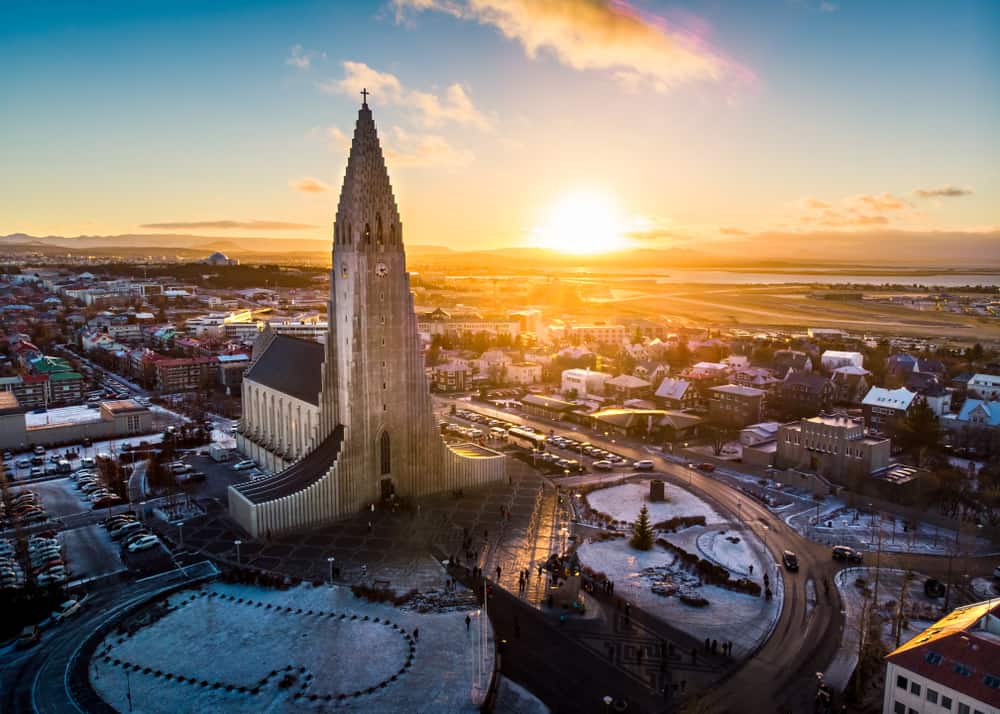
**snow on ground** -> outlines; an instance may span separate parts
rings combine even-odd
[[[676,556],[659,546],[645,552],[633,549],[625,538],[585,543],[577,551],[582,562],[597,571],[603,572],[614,581],[617,594],[699,639],[709,638],[734,641],[734,655],[746,655],[767,637],[781,610],[781,589],[770,602],[762,596],[755,597],[708,585],[699,585],[697,578],[681,568]],[[702,608],[688,606],[675,596],[663,596],[652,592],[653,582],[669,584],[695,592],[709,600],[710,606]],[[769,567],[772,583],[780,580],[772,561]],[[683,541],[684,535],[667,536],[673,542]],[[755,577],[762,574],[758,566],[754,568]]]
[[[697,539],[697,547],[701,556],[726,568],[736,575],[746,576],[750,574],[750,565],[759,575],[760,569],[757,556],[746,539],[746,533],[742,531],[719,529],[712,529],[701,533]]]
[[[494,711],[500,714],[548,714],[550,710],[545,704],[526,689],[506,677],[501,676]]]
[[[422,615],[356,599],[347,588],[303,586],[284,592],[250,586],[215,583],[203,588],[181,591],[168,599],[177,608],[126,638],[113,632],[99,647],[90,667],[91,681],[98,693],[121,712],[128,708],[138,712],[292,712],[334,708],[359,711],[476,712],[492,673],[492,634],[487,620],[476,610]],[[225,685],[259,689],[258,694],[225,690]],[[112,662],[116,658],[139,666],[130,672]],[[145,672],[146,668],[172,674],[170,681]],[[467,632],[465,615],[472,614],[473,626]],[[280,684],[287,672],[294,680]]]
[[[882,551],[945,555],[954,552],[958,544],[956,531],[921,522],[914,524],[895,514],[887,512],[875,513],[851,507],[842,498],[828,497],[819,505],[819,518],[817,523],[815,508],[802,511],[787,518],[787,522],[801,534],[816,542],[832,545],[843,544],[865,551],[872,551],[876,549],[881,529],[881,547]],[[966,532],[960,539],[961,550],[987,552],[993,549],[989,541],[982,538],[974,538]]]
[[[985,600],[1000,596],[1000,582],[993,578],[983,577],[972,578],[970,586],[977,597]]]
[[[835,689],[844,690],[857,663],[857,655],[860,614],[866,600],[865,592],[873,594],[875,568],[856,567],[841,570],[834,578],[844,604],[845,622],[840,648],[824,674],[824,681]],[[940,617],[943,600],[926,597],[923,589],[927,576],[914,573],[907,589],[905,610],[908,615],[900,636],[900,643],[904,643],[926,628]],[[886,624],[883,630],[883,642],[890,651],[896,647],[896,640],[892,627],[906,571],[880,568],[878,598],[880,614]],[[865,581],[867,589],[857,586],[858,578]]]
[[[630,523],[635,521],[642,506],[647,506],[651,523],[655,524],[679,516],[693,516],[704,515],[708,525],[726,523],[725,519],[717,513],[706,503],[692,494],[678,487],[668,483],[664,484],[666,502],[653,502],[649,500],[649,481],[628,483],[588,493],[586,497],[591,508],[608,515],[613,519]]]

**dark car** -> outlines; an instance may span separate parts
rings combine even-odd
[[[833,559],[838,560],[844,560],[851,563],[859,563],[863,562],[863,554],[860,552],[848,546],[839,545],[833,547],[832,552]]]
[[[798,571],[799,568],[797,556],[794,552],[786,550],[782,552],[782,560],[786,569],[793,572]]]
[[[698,464],[697,468],[702,471],[708,473],[714,472],[715,466],[710,463],[704,462]]]
[[[945,585],[939,581],[933,578],[928,578],[924,584],[924,591],[926,596],[932,598],[938,598],[943,597],[946,591]]]

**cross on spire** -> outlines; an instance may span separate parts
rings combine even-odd
[[[367,106],[367,97],[369,93],[367,89],[363,88],[361,92],[361,93],[363,97],[363,106]]]

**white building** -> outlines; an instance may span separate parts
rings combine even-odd
[[[956,609],[886,656],[886,669],[883,714],[1000,714],[1000,600],[989,600]]]
[[[542,367],[540,364],[528,362],[509,363],[506,367],[506,380],[508,384],[525,385],[535,384],[542,381]]]
[[[967,389],[969,396],[988,401],[996,400],[1000,399],[1000,376],[987,374],[976,374],[967,382]]]
[[[820,360],[822,368],[827,372],[831,372],[838,368],[846,366],[854,366],[859,368],[863,368],[863,356],[860,352],[849,351],[827,350],[822,353]]]
[[[605,383],[613,378],[612,374],[577,368],[564,370],[561,375],[561,386],[560,390],[564,395],[574,391],[580,399],[586,396],[603,396]]]

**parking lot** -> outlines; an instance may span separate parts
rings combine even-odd
[[[123,570],[124,566],[117,545],[99,524],[95,524],[59,532],[57,536],[62,544],[64,556],[70,571],[72,580],[81,580],[99,577]]]

